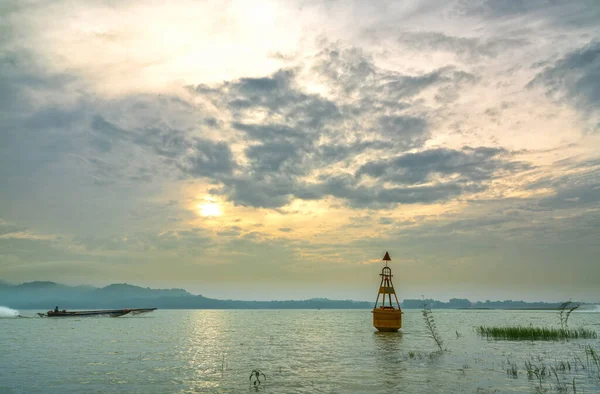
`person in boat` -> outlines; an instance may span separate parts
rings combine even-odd
[[[59,311],[58,306],[56,306],[54,310],[55,313],[58,313]]]

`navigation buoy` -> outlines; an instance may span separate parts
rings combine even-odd
[[[387,332],[397,332],[402,326],[402,312],[392,281],[392,277],[391,268],[387,266],[391,259],[390,254],[386,251],[383,261],[385,261],[386,265],[382,270],[380,276],[382,277],[379,290],[373,311],[373,325],[377,330]],[[392,300],[392,294],[396,302],[396,307],[394,307]],[[381,296],[381,303],[378,308],[380,298]],[[386,297],[388,302],[386,304]]]

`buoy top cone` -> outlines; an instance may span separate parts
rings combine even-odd
[[[385,261],[391,261],[391,258],[388,252],[386,251],[385,255],[382,260]]]

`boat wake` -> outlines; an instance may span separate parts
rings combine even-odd
[[[583,313],[600,313],[600,305],[596,304],[594,305],[583,305],[578,309],[574,312]]]
[[[21,317],[18,310],[15,310],[7,307],[1,306],[0,307],[0,318],[14,318]]]

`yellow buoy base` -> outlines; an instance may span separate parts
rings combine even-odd
[[[395,332],[402,328],[402,310],[391,307],[381,307],[379,308],[374,308],[372,312],[373,314],[373,325],[377,330],[385,332]]]

